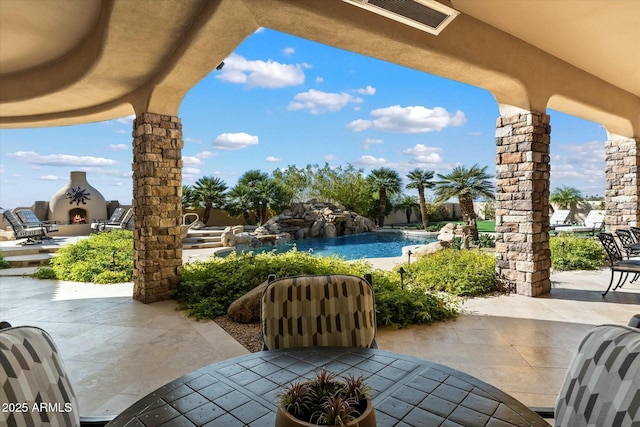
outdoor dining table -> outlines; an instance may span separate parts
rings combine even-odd
[[[378,349],[316,347],[306,348],[264,351],[241,356],[203,367],[161,387],[125,410],[110,423],[108,427],[161,426],[274,426],[279,397],[286,385],[299,380],[312,377],[315,371],[324,368],[340,376],[351,374],[364,376],[371,390],[378,426],[549,426],[540,416],[506,393],[470,375],[434,362]]]

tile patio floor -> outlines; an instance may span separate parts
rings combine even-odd
[[[158,387],[186,373],[211,363],[246,353],[245,349],[212,321],[200,322],[188,318],[170,301],[145,305],[132,300],[132,284],[106,285],[81,284],[59,281],[44,281],[6,275],[20,273],[20,269],[0,270],[0,320],[6,320],[15,325],[36,325],[49,331],[60,348],[75,389],[83,415],[114,415]],[[572,354],[583,335],[594,325],[605,323],[626,324],[633,314],[640,313],[640,284],[628,284],[620,291],[608,294],[604,300],[599,296],[609,280],[609,271],[558,273],[552,276],[553,290],[549,295],[536,298],[508,295],[467,300],[464,313],[458,320],[427,326],[412,326],[405,329],[380,328],[376,339],[380,348],[436,361],[469,373],[504,390],[529,406],[552,406]],[[389,267],[393,262],[378,260],[379,267]],[[185,258],[192,256],[185,251]]]

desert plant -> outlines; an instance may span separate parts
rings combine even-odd
[[[8,261],[1,255],[0,256],[0,269],[6,269],[11,267]]]
[[[319,425],[344,425],[363,415],[368,406],[369,393],[370,389],[366,384],[362,376],[356,377],[352,374],[342,378],[337,378],[335,374],[328,372],[325,368],[315,372],[315,376],[309,380],[295,382],[285,388],[284,392],[280,396],[280,407],[297,419],[304,422]],[[278,425],[278,418],[283,417],[279,410],[275,424]]]

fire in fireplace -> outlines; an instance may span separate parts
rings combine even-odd
[[[87,222],[86,216],[87,216],[86,210],[79,208],[74,208],[69,211],[69,224],[86,224]]]

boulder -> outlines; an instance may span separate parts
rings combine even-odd
[[[332,223],[326,223],[324,227],[324,237],[330,237],[328,238],[336,237],[337,235],[337,231],[336,226]]]
[[[261,304],[261,297],[269,281],[265,281],[247,293],[233,302],[228,308],[227,315],[236,322],[241,323],[251,323],[260,322]]]
[[[450,247],[450,243],[446,241],[438,241],[423,245],[417,246],[411,249],[412,255],[418,257],[422,257],[430,255],[437,252],[441,251]],[[403,249],[403,255],[404,253],[404,247]]]

